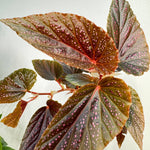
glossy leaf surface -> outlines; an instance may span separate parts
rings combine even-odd
[[[147,72],[149,68],[150,58],[148,46],[146,41],[144,33],[140,26],[139,22],[138,22],[136,17],[133,13],[132,9],[130,7],[129,3],[125,0],[112,0],[112,3],[110,8],[110,12],[108,18],[107,30],[109,35],[112,37],[119,51],[119,55],[120,63],[117,65],[119,66],[118,70],[122,70],[130,74],[137,75],[142,75],[146,70]]]
[[[57,79],[56,80],[61,76],[63,72],[63,68],[62,67],[59,63],[55,61],[45,60],[41,60],[37,59],[39,60],[33,60],[32,62],[37,73],[43,78],[47,80],[53,80]]]
[[[126,126],[128,131],[129,131],[133,138],[136,142],[140,148],[142,150],[143,142],[143,133],[145,124],[144,117],[143,109],[142,105],[140,101],[140,99],[137,93],[134,89],[130,87],[132,99],[132,104],[130,108],[129,119],[127,121],[125,126]]]
[[[127,128],[124,126],[122,130],[117,136],[117,138],[116,136],[117,140],[119,148],[120,148],[125,138],[125,134],[127,134]]]
[[[104,30],[85,18],[77,15],[63,13],[53,12],[51,13],[43,14],[27,16],[27,17],[8,19],[1,19],[0,21],[4,23],[10,27],[15,31],[16,31],[18,35],[38,49],[51,56],[55,59],[59,61],[63,62],[71,66],[83,69],[91,70],[95,69],[101,74],[109,74],[115,71],[118,64],[118,51],[115,47],[115,45],[112,40]]]
[[[62,105],[57,102],[52,100],[50,100],[47,102],[47,106],[41,108],[37,110],[33,116],[32,117],[28,125],[23,138],[22,141],[20,148],[20,150],[33,150],[35,146],[39,140],[44,131],[47,127],[54,116],[57,112],[61,106]]]
[[[129,108],[131,103],[130,92],[128,86],[120,79],[112,77],[106,77],[100,81],[99,85],[91,84],[86,85],[77,90],[69,99],[61,108],[56,115],[44,133],[38,144],[36,145],[35,150],[56,149],[54,150],[62,149],[64,150],[69,149],[74,150],[78,149],[87,150],[103,150],[106,146],[116,135],[120,133],[128,118],[129,114]]]
[[[76,86],[81,86],[95,82],[96,82],[97,78],[92,77],[86,74],[77,73],[75,74],[70,74],[66,75],[65,79],[72,84]]]
[[[15,128],[18,124],[19,120],[23,113],[26,107],[27,103],[28,102],[23,101],[22,99],[21,101],[19,101],[14,111],[2,119],[1,122],[2,122],[6,125],[10,127],[11,127]]]
[[[34,84],[36,80],[36,75],[34,71],[28,69],[22,68],[24,69],[20,69],[11,74],[3,80],[0,81],[0,103],[11,103],[19,100],[23,97],[27,90],[30,90]]]

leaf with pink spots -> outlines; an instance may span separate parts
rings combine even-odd
[[[126,0],[112,0],[112,3],[110,8],[110,12],[108,18],[107,29],[108,33],[113,39],[119,51],[119,56],[120,62],[118,65],[118,70],[122,70],[130,74],[137,75],[135,76],[141,75],[146,71],[148,71],[149,67],[150,59],[149,50],[145,37],[144,33],[140,26],[140,25],[135,16],[129,4]]]
[[[24,135],[20,146],[20,150],[33,150],[35,146],[39,140],[44,131],[47,127],[54,116],[58,111],[61,106],[62,105],[57,102],[52,100],[48,100],[47,102],[47,106],[42,107],[35,112],[30,121],[28,125]]]
[[[24,96],[27,91],[31,89],[34,84],[36,80],[36,73],[33,71],[29,69],[24,68],[22,69],[16,70],[16,71],[12,73],[7,77],[0,81],[0,103],[12,103],[19,100]]]
[[[130,87],[131,94],[132,100],[132,104],[130,108],[129,119],[127,120],[126,125],[125,125],[128,131],[129,131],[133,138],[136,142],[141,150],[144,148],[142,148],[143,146],[143,133],[145,124],[144,117],[143,109],[142,105],[140,101],[140,99],[137,93],[134,89]]]
[[[60,109],[48,127],[45,131],[37,145],[36,144],[35,150],[58,149],[69,150],[67,149],[75,150],[79,149],[86,150],[103,150],[106,146],[114,137],[120,133],[126,122],[129,116],[129,109],[131,104],[131,100],[130,93],[128,86],[120,79],[112,77],[106,77],[99,81],[98,85],[94,84],[90,84],[83,86],[74,93],[64,105]]]
[[[49,55],[55,59],[66,64],[74,67],[88,70],[92,71],[96,71],[103,75],[110,74],[116,70],[118,63],[118,52],[113,41],[103,29],[97,26],[93,23],[84,17],[72,14],[61,13],[55,12],[50,13],[35,15],[31,15],[26,17],[9,19],[1,19],[0,21],[4,23],[14,30],[20,36],[25,40],[38,49]]]

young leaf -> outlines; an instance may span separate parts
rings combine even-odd
[[[72,67],[60,62],[61,66],[62,64],[64,75],[78,73],[82,73],[83,71],[83,70],[73,67]]]
[[[57,79],[56,80],[62,75],[63,71],[62,67],[59,63],[55,61],[45,60],[41,60],[37,59],[39,60],[33,60],[32,62],[37,73],[43,78],[47,80],[53,80]]]
[[[142,75],[146,70],[147,72],[149,68],[150,58],[149,51],[148,47],[143,30],[141,28],[139,23],[136,18],[136,17],[133,13],[132,9],[130,7],[129,3],[125,0],[112,0],[112,3],[110,8],[110,12],[108,18],[107,29],[108,33],[113,39],[119,51],[119,55],[120,63],[118,64],[119,68],[118,70],[122,70],[130,74],[137,75]]]
[[[70,74],[81,73],[84,71],[81,69],[69,66],[63,63],[59,63],[62,65],[63,69],[63,74],[60,78],[59,80],[61,80],[59,81],[66,85],[67,88],[74,88],[75,90],[76,86],[72,84],[68,81],[65,79],[66,75]]]
[[[129,118],[126,123],[126,125],[125,125],[128,131],[129,131],[133,138],[136,142],[140,148],[142,150],[143,142],[143,133],[145,124],[143,110],[142,103],[141,105],[140,99],[137,93],[134,89],[130,87],[131,94],[132,100],[132,104],[130,108]]]
[[[85,18],[84,17],[72,14],[61,13],[55,12],[43,14],[27,16],[27,17],[8,19],[1,19],[0,21],[4,23],[17,32],[18,35],[38,49],[51,56],[55,59],[65,63],[68,65],[78,68],[90,70],[96,69],[100,74],[110,74],[115,71],[118,64],[118,52],[113,41],[104,30]]]
[[[76,86],[81,86],[95,82],[96,82],[97,78],[92,77],[86,74],[77,73],[75,74],[70,74],[66,75],[65,79],[72,84]]]
[[[2,119],[1,122],[2,122],[6,125],[10,127],[11,127],[15,128],[18,124],[19,120],[23,113],[26,107],[27,103],[27,102],[22,100],[20,101],[19,101],[14,111]]]
[[[48,149],[64,149],[62,150],[71,149],[94,150],[100,149],[98,150],[103,150],[106,146],[114,137],[120,133],[126,122],[129,116],[129,109],[131,102],[130,92],[128,86],[120,79],[112,77],[106,77],[101,80],[98,85],[90,84],[83,86],[74,93],[65,104],[58,112],[46,130],[38,143],[35,148],[35,150]]]
[[[124,126],[121,132],[116,136],[119,148],[120,148],[125,138],[125,134],[127,134],[127,128]]]
[[[5,80],[0,81],[0,103],[11,103],[19,100],[25,95],[26,91],[31,89],[34,84],[36,80],[36,75],[34,71],[28,69],[22,68],[24,69],[20,69],[14,72],[4,79]]]
[[[32,117],[25,132],[24,136],[22,140],[21,147],[20,145],[20,150],[33,150],[35,146],[39,140],[44,131],[47,127],[50,122],[61,106],[62,105],[57,102],[52,100],[49,100],[47,103],[47,108],[46,106],[39,109],[38,109]]]

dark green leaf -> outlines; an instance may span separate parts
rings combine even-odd
[[[8,145],[2,137],[0,135],[0,150],[15,150],[7,146]]]
[[[58,78],[62,75],[63,71],[62,67],[59,63],[55,61],[46,60],[42,60],[36,59],[38,60],[33,60],[32,62],[37,73],[43,78],[47,80],[55,80],[60,79]]]
[[[1,113],[0,116],[0,120],[2,116],[2,115]]]
[[[109,35],[112,37],[119,51],[119,57],[120,61],[118,70],[122,70],[130,74],[137,75],[142,75],[146,70],[147,72],[149,68],[150,58],[149,51],[148,47],[143,30],[141,28],[139,23],[136,18],[136,17],[133,13],[132,9],[130,7],[129,3],[125,0],[112,0],[112,3],[110,8],[110,12],[108,18],[107,30]]]
[[[33,71],[28,69],[22,68],[24,69],[20,69],[11,74],[7,77],[4,80],[0,81],[0,103],[11,103],[19,100],[25,95],[26,91],[30,90],[34,84],[36,80],[36,73]]]
[[[47,102],[47,106],[41,108],[37,110],[33,116],[32,117],[25,132],[24,136],[22,140],[21,147],[20,145],[20,150],[33,150],[35,146],[39,140],[44,131],[47,127],[50,122],[61,106],[62,105],[57,102],[52,100],[50,100]]]
[[[35,148],[35,150],[48,149],[61,149],[66,150],[68,149],[75,150],[79,149],[84,150],[103,150],[106,146],[114,137],[120,133],[126,122],[129,116],[129,109],[131,104],[131,100],[130,93],[128,86],[120,79],[112,77],[107,77],[100,80],[99,85],[93,84],[89,84],[84,86],[77,90],[61,108],[55,116],[46,130],[38,143]]]
[[[65,79],[72,84],[76,86],[81,86],[95,82],[96,82],[97,78],[92,77],[86,74],[77,73],[75,74],[69,74],[65,76]]]
[[[118,63],[118,52],[113,41],[104,30],[85,18],[84,17],[73,14],[60,13],[56,12],[46,13],[48,14],[31,15],[26,17],[9,19],[1,19],[0,21],[4,23],[17,32],[18,35],[38,49],[51,56],[55,59],[73,67],[84,69],[91,71],[95,70],[101,74],[110,74],[116,70]]]
[[[20,101],[19,101],[14,111],[13,112],[9,114],[0,121],[2,122],[6,125],[10,127],[16,128],[15,127],[17,126],[21,116],[22,116],[23,113],[27,105],[27,102],[22,100]]]
[[[137,93],[134,89],[130,87],[131,94],[132,98],[132,104],[130,108],[129,118],[126,123],[126,125],[125,125],[128,131],[129,131],[133,138],[136,142],[140,148],[142,150],[143,144],[143,133],[145,124],[143,110],[142,103],[141,105],[140,99]]]
[[[119,148],[120,148],[125,138],[125,134],[127,134],[127,128],[124,126],[122,130],[117,136],[117,138],[116,136],[117,140]]]
[[[2,149],[3,150],[15,150],[12,148],[7,146],[3,146]]]

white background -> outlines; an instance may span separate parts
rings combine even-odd
[[[112,0],[0,0],[0,18],[22,17],[33,14],[42,13],[46,13],[55,11],[62,12],[73,13],[84,16],[95,23],[100,26],[106,31],[106,26],[109,9]],[[28,68],[33,69],[31,60],[39,58],[40,59],[50,59],[50,57],[37,50],[30,45],[26,42],[16,35],[16,33],[6,26],[0,22],[0,80],[11,73],[15,70],[22,68]],[[126,83],[136,89],[141,99],[144,108],[145,122],[144,139],[144,143],[143,150],[149,150],[150,128],[150,88],[149,90],[150,82],[150,71],[139,77],[135,77],[121,72],[120,78],[124,79]],[[29,120],[34,112],[41,106],[45,105],[45,103],[48,98],[47,96],[39,98],[28,106],[23,115],[21,119],[17,128],[13,129],[7,127],[0,123],[0,136],[4,137],[8,144],[17,150],[18,150],[21,139],[24,133],[25,128],[27,125]],[[131,7],[136,15],[145,33],[148,44],[150,46],[150,10],[149,8],[150,4],[150,0],[129,0]],[[52,90],[57,89],[57,84],[49,81],[48,82],[38,76],[38,79],[32,91],[45,92]],[[138,147],[130,135],[128,134],[122,146],[121,150],[138,150]],[[0,113],[3,113],[4,116],[12,111],[16,104],[0,104]],[[106,150],[119,150],[114,139],[106,148]],[[56,99],[63,104],[65,101],[65,94],[60,94],[54,97]]]

